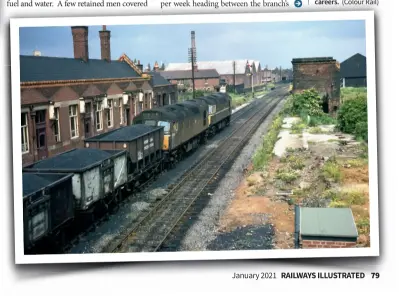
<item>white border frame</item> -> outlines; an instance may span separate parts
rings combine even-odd
[[[94,17],[42,18],[10,18],[11,66],[12,90],[12,117],[14,122],[12,126],[13,152],[14,208],[15,264],[54,263],[151,261],[207,260],[282,258],[356,257],[379,256],[379,228],[378,205],[377,125],[376,114],[376,97],[374,15],[374,11],[341,11],[339,12],[311,12],[216,14],[168,15],[136,16]],[[19,145],[15,144],[20,142],[20,100],[19,27],[33,27],[87,25],[89,26],[106,24],[111,25],[179,24],[224,23],[276,22],[309,21],[328,21],[330,20],[364,20],[366,31],[368,119],[369,147],[369,180],[370,206],[370,233],[371,247],[367,248],[331,249],[299,249],[277,250],[231,251],[183,252],[151,253],[100,254],[28,255],[24,255],[23,238],[23,217],[22,180],[22,159]]]

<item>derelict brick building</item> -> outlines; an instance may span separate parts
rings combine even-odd
[[[332,113],[336,111],[339,107],[340,101],[340,66],[338,62],[331,57],[316,57],[314,58],[296,58],[292,60],[293,70],[293,93],[300,93],[305,90],[313,88],[319,92],[324,101],[323,108],[325,112]]]

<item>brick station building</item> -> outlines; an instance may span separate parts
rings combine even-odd
[[[162,104],[170,104],[175,102],[177,94],[177,88],[164,79],[143,73],[142,66],[139,62],[136,66],[124,53],[118,60],[111,60],[110,31],[106,30],[105,25],[99,33],[101,48],[101,59],[90,59],[88,49],[88,27],[82,26],[72,27],[74,58],[66,58],[20,55],[21,132],[21,141],[23,166],[31,163],[74,148],[83,147],[83,139],[126,125],[130,125],[134,117],[143,110],[149,109],[158,104],[158,100],[154,97],[154,93],[168,98]]]
[[[313,88],[319,92],[323,99],[323,108],[326,113],[335,113],[339,107],[340,101],[340,66],[338,62],[331,57],[322,57],[320,58],[297,58],[292,60],[293,70],[293,93],[300,93],[305,90]]]

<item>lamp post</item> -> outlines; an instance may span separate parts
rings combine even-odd
[[[253,75],[252,66],[248,64],[250,63],[248,61],[247,63],[248,71],[250,72],[247,72],[247,76],[251,76],[251,82],[252,94],[253,99],[254,97],[254,92],[253,79]]]
[[[254,93],[253,78],[253,73],[249,72],[250,73],[246,73],[248,74],[246,75],[251,77],[251,84],[252,92],[252,96],[254,99]]]

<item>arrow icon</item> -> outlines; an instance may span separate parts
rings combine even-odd
[[[302,7],[302,1],[300,0],[295,0],[294,4],[295,6],[295,7],[299,8]]]

